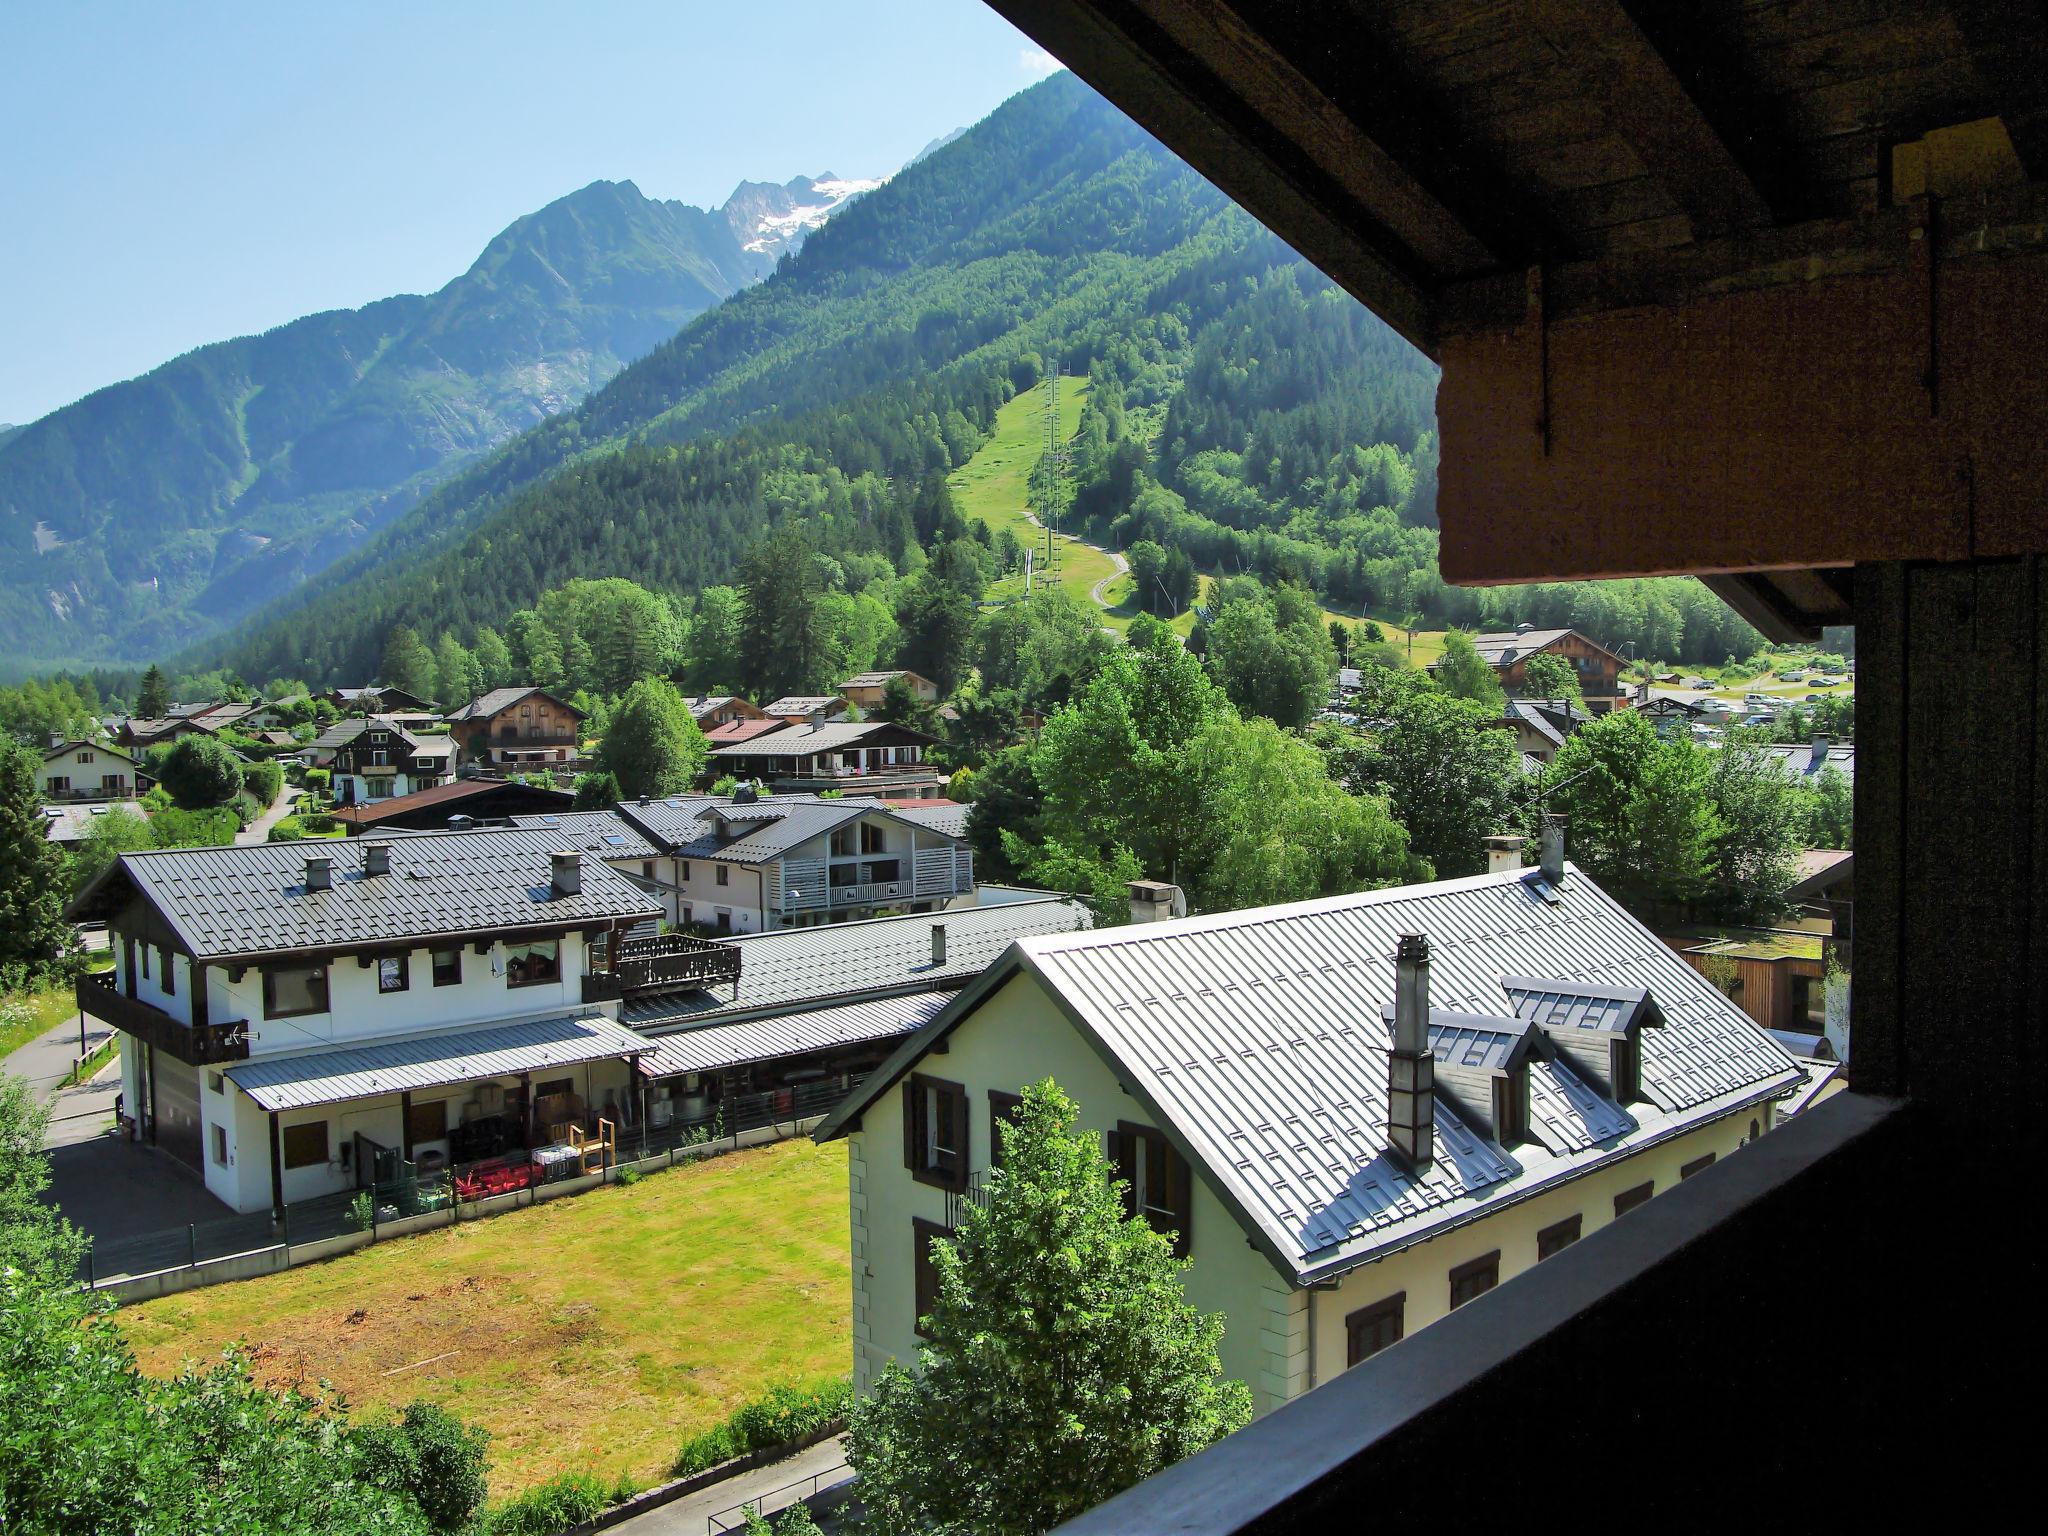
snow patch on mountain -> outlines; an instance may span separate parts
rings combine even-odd
[[[746,251],[771,259],[800,246],[807,235],[822,225],[851,199],[881,186],[886,178],[845,178],[829,173],[817,178],[798,177],[785,184],[742,183],[720,211],[725,215],[736,239]]]

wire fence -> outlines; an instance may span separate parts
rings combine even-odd
[[[374,1241],[441,1224],[414,1219],[444,1213],[448,1222],[496,1212],[572,1192],[555,1187],[594,1175],[607,1184],[620,1168],[666,1158],[670,1166],[688,1157],[708,1155],[799,1134],[804,1124],[829,1113],[861,1084],[861,1076],[851,1076],[724,1098],[709,1115],[656,1127],[644,1124],[621,1128],[610,1145],[588,1144],[582,1149],[537,1147],[423,1171],[414,1163],[399,1162],[397,1176],[285,1206],[281,1211],[236,1215],[118,1238],[95,1238],[80,1266],[79,1279],[90,1286],[205,1265],[229,1258],[299,1248],[365,1232]]]
[[[835,1464],[809,1476],[767,1491],[709,1516],[707,1520],[707,1536],[721,1536],[726,1533],[746,1530],[748,1511],[763,1518],[783,1511],[798,1503],[808,1503],[822,1492],[850,1479],[853,1474],[842,1456]]]

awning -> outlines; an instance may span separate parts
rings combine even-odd
[[[640,1072],[655,1079],[798,1055],[834,1047],[909,1034],[935,1015],[955,995],[950,991],[928,991],[650,1037],[653,1052],[639,1060]]]
[[[413,1091],[643,1054],[651,1049],[650,1042],[601,1014],[544,1018],[356,1045],[284,1057],[245,1061],[228,1068],[225,1074],[264,1110],[310,1107],[402,1091]]]

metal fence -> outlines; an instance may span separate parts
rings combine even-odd
[[[414,1164],[401,1164],[398,1177],[288,1205],[276,1216],[267,1211],[226,1217],[120,1238],[94,1240],[78,1273],[88,1286],[197,1266],[232,1257],[315,1244],[344,1235],[368,1232],[374,1242],[390,1227],[402,1236],[420,1228],[413,1218],[447,1212],[449,1221],[464,1219],[468,1210],[480,1215],[549,1198],[549,1186],[597,1172],[608,1183],[617,1168],[666,1157],[671,1166],[687,1157],[738,1149],[742,1137],[772,1129],[774,1141],[798,1134],[804,1124],[829,1113],[861,1083],[858,1075],[725,1098],[710,1115],[657,1128],[641,1125],[622,1129],[610,1150],[588,1149],[602,1164],[588,1168],[573,1160],[545,1169],[522,1152],[420,1172]]]
[[[852,1471],[843,1457],[833,1465],[809,1476],[768,1491],[707,1517],[707,1536],[717,1536],[746,1530],[748,1511],[764,1518],[781,1512],[799,1503],[808,1503],[821,1493],[851,1479]]]

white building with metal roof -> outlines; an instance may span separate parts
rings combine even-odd
[[[1196,1306],[1225,1313],[1224,1370],[1249,1383],[1264,1413],[1769,1130],[1775,1102],[1803,1083],[1802,1069],[1768,1035],[1555,850],[1542,867],[1241,912],[1023,939],[913,1035],[817,1132],[850,1139],[856,1386],[864,1388],[888,1357],[914,1363],[927,1243],[985,1191],[998,1117],[1026,1084],[1053,1077],[1131,1186],[1129,1200],[1192,1257],[1186,1288]]]
[[[124,1117],[139,1135],[193,1168],[216,1196],[235,1211],[258,1211],[363,1186],[399,1160],[425,1169],[547,1140],[558,1127],[635,1113],[644,1040],[616,1022],[630,971],[593,961],[593,945],[659,915],[659,907],[633,883],[556,830],[511,829],[392,838],[127,853],[75,898],[70,915],[108,920],[114,971],[77,982],[79,1007],[120,1032]],[[738,961],[711,944],[665,961],[736,976]]]

